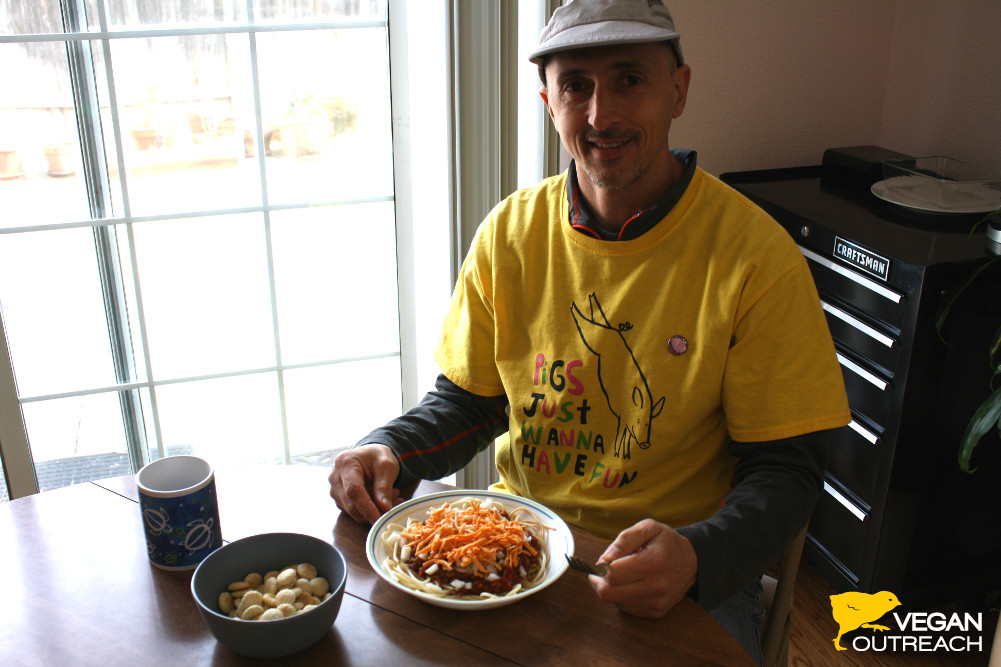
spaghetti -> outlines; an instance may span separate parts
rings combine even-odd
[[[539,584],[545,579],[548,559],[543,537],[548,529],[529,509],[519,507],[509,511],[491,502],[469,497],[428,510],[428,518],[423,521],[408,520],[407,525],[388,524],[380,536],[389,554],[382,565],[398,582],[412,589],[438,597],[457,597],[461,599],[479,599],[510,596]]]

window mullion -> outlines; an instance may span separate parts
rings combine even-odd
[[[66,45],[68,65],[83,163],[83,175],[86,187],[91,216],[96,219],[107,217],[111,211],[111,206],[109,185],[110,181],[101,128],[100,106],[97,93],[94,63],[89,42],[81,40],[67,40]],[[64,30],[68,33],[81,32],[86,26],[84,0],[61,0],[61,6]]]
[[[91,217],[101,220],[112,213],[109,171],[104,143],[91,42],[80,40],[66,42],[67,58],[82,156],[83,172]],[[107,226],[94,227],[95,250],[107,321],[112,358],[117,383],[131,383],[137,379],[128,319],[127,304],[115,230]],[[132,470],[138,470],[147,459],[145,434],[138,390],[119,391],[123,423]],[[86,26],[84,0],[64,0],[61,4],[64,31],[71,33],[82,32]]]
[[[390,0],[389,7],[388,37],[391,97],[393,128],[394,196],[396,228],[397,284],[400,344],[402,403],[404,410],[416,405],[420,398],[418,382],[416,304],[413,213],[412,208],[411,170],[408,53],[407,3]]]
[[[94,231],[99,273],[104,301],[116,381],[120,383],[131,383],[137,379],[131,337],[128,322],[127,307],[115,231],[108,227],[97,227]],[[137,471],[148,460],[144,423],[138,390],[119,391],[125,436],[133,470]]]

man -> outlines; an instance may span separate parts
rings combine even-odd
[[[829,430],[849,423],[850,414],[834,350],[806,263],[787,234],[757,207],[697,167],[695,152],[669,149],[669,125],[684,112],[691,75],[669,12],[658,0],[576,0],[556,10],[531,58],[543,79],[541,96],[573,162],[567,172],[503,200],[484,221],[464,263],[435,356],[443,375],[421,404],[338,457],[330,477],[332,496],[353,518],[370,522],[396,503],[415,480],[449,475],[500,434],[496,459],[501,480],[495,487],[543,502],[569,522],[612,541],[600,559],[609,564],[607,576],[589,578],[598,596],[635,615],[661,616],[688,594],[705,607],[760,661],[760,574],[778,559],[785,544],[806,524],[821,488]]]

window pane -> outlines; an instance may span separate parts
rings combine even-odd
[[[22,406],[24,418],[40,492],[76,483],[132,473],[123,426],[121,405],[117,391],[91,395],[27,403]]]
[[[163,0],[110,0],[108,8],[108,20],[111,26],[118,28],[138,28],[158,26],[167,26],[174,27],[187,24],[237,23],[245,23],[246,5],[245,0],[184,0],[184,2],[170,2]]]
[[[259,21],[305,21],[309,20],[326,21],[343,19],[366,20],[385,20],[387,9],[386,0],[326,0],[320,3],[313,0],[254,0],[255,16]]]
[[[59,0],[0,0],[0,34],[15,34],[54,33],[62,31],[62,22],[59,4]]]
[[[88,227],[53,231],[0,234],[0,304],[7,329],[8,343],[20,397],[114,385],[115,377],[111,357],[107,324],[95,250],[94,231]]]
[[[284,460],[284,444],[281,423],[277,377],[275,372],[205,381],[165,385],[155,390],[163,443],[168,453],[191,452],[217,465],[229,463],[279,462]],[[151,451],[151,459],[157,455]]]
[[[325,201],[391,196],[393,192],[392,137],[390,116],[386,32],[382,27],[350,30],[259,33],[257,37],[262,113],[268,147],[267,174],[270,203]]]
[[[85,180],[82,175],[81,152],[67,60],[66,44],[61,42],[33,42],[20,44],[0,44],[0,137],[0,199],[3,203],[3,214],[0,218],[0,227],[17,227],[90,219]],[[103,69],[96,69],[95,91],[102,99],[107,96]],[[108,145],[110,153],[114,155],[113,137]],[[93,45],[86,41],[79,48],[89,48]]]
[[[272,213],[272,231],[276,294],[283,364],[292,364],[400,352],[394,211],[391,202],[353,206],[333,206]]]
[[[402,410],[399,357],[292,370],[284,372],[287,417],[291,456],[308,459],[326,451],[350,447],[376,427],[399,415]]]
[[[131,210],[137,216],[261,205],[260,170],[252,151],[256,141],[249,63],[249,41],[247,35],[216,35],[208,36],[178,36],[115,40],[111,43],[118,95]]]
[[[67,42],[39,42],[19,44],[0,44],[0,89],[6,92],[0,99],[0,200],[4,201],[6,214],[0,220],[0,227],[28,226],[89,219],[90,212],[82,170],[79,129],[67,61]],[[81,42],[71,45],[83,69],[94,74],[80,94],[93,96],[100,108],[94,131],[100,143],[102,134],[109,173],[117,174],[117,151],[108,108],[101,103],[108,98],[102,48],[98,42]],[[106,175],[94,177],[109,203],[120,201],[121,195],[117,178],[107,182]]]
[[[154,380],[159,380],[275,366],[273,325],[264,230],[260,215],[231,215],[226,216],[139,223],[134,229],[141,295],[147,328],[147,337]]]

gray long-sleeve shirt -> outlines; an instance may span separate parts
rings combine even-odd
[[[786,544],[806,525],[822,487],[830,431],[822,431],[786,439],[751,443],[732,442],[727,451],[737,459],[730,492],[725,497],[719,511],[709,519],[686,526],[673,526],[691,541],[698,558],[697,584],[688,594],[709,610],[738,592],[778,560]],[[417,407],[364,437],[358,444],[379,443],[392,448],[400,463],[400,473],[394,486],[404,488],[421,479],[439,479],[459,470],[508,428],[506,396],[483,397],[472,394],[439,374],[435,390],[427,394]]]

